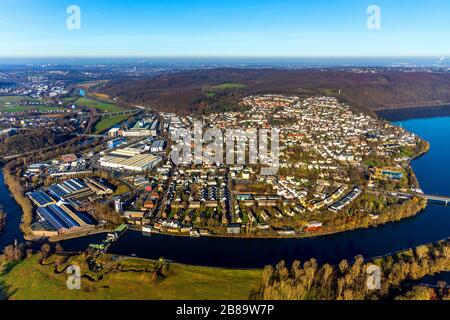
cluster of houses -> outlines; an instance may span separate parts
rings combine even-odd
[[[158,226],[164,221],[169,221],[172,229],[179,229],[193,224],[204,225],[204,221],[213,218],[231,234],[237,234],[250,225],[259,231],[271,229],[271,221],[294,217],[298,215],[308,216],[308,212],[312,213],[324,210],[337,213],[355,201],[363,192],[362,187],[355,186],[349,174],[349,167],[363,167],[364,155],[373,155],[377,157],[391,157],[398,154],[403,147],[415,147],[417,140],[413,134],[357,111],[331,97],[315,97],[304,99],[296,97],[277,95],[258,95],[244,98],[240,103],[247,110],[212,114],[202,117],[205,127],[215,127],[223,129],[236,128],[247,130],[255,128],[269,128],[275,124],[280,130],[281,168],[292,171],[292,175],[260,176],[252,165],[196,165],[172,168],[175,174],[169,176],[172,182],[166,191],[167,195]],[[194,118],[161,113],[162,129],[172,133],[178,130],[192,129]],[[319,180],[312,181],[307,178],[295,174],[296,169],[314,170],[319,172]],[[303,231],[314,232],[322,228],[321,222],[313,221],[305,225]],[[293,233],[287,221],[285,228],[276,232],[286,235]],[[266,191],[251,190],[251,185],[266,185]],[[249,186],[249,192],[239,192],[239,185]],[[398,175],[393,171],[383,170],[384,175]],[[293,147],[299,148],[293,155],[288,150]],[[301,159],[299,153],[308,155],[307,160]],[[231,183],[225,182],[220,176],[230,179]],[[245,144],[246,152],[249,144]],[[235,186],[230,190],[229,185]]]

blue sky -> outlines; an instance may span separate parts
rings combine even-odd
[[[125,0],[0,0],[0,56],[14,57],[31,56],[237,56],[426,56],[439,56],[450,55],[450,1],[446,0],[319,0],[225,0],[183,0]],[[67,7],[73,3],[81,8],[81,30],[70,30],[66,29]],[[381,30],[370,30],[366,27],[367,7],[374,4],[381,8]]]

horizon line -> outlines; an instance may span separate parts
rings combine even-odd
[[[132,59],[174,59],[178,58],[189,59],[236,59],[240,58],[261,59],[331,59],[329,58],[338,59],[352,58],[354,59],[363,58],[367,59],[392,58],[435,58],[450,57],[450,54],[432,54],[428,55],[266,55],[189,55],[77,55],[73,56],[69,55],[0,55],[0,59],[96,59],[101,58]]]

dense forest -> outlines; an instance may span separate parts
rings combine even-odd
[[[361,109],[380,110],[410,107],[450,105],[450,74],[419,72],[410,72],[388,69],[380,69],[376,72],[355,72],[351,70],[336,69],[324,70],[246,69],[222,68],[210,70],[195,70],[187,72],[161,75],[146,79],[136,80],[114,81],[97,89],[114,97],[119,97],[123,102],[151,107],[158,111],[169,111],[183,113],[213,109],[218,112],[223,108],[229,110],[231,106],[237,107],[236,102],[245,95],[263,93],[273,93],[301,95],[321,94],[337,96],[341,100]]]
[[[356,256],[354,262],[350,263],[346,260],[341,261],[337,266],[326,264],[320,266],[314,258],[302,264],[295,260],[289,269],[283,260],[274,267],[268,265],[264,270],[262,280],[258,289],[252,293],[252,298],[256,299],[281,300],[367,300],[390,299],[416,299],[425,300],[450,299],[450,294],[447,284],[440,281],[436,287],[421,285],[421,281],[425,276],[450,271],[450,241],[446,240],[433,245],[422,246],[394,255],[372,261],[364,261],[363,256]]]
[[[51,130],[35,130],[25,133],[20,133],[16,135],[10,136],[4,136],[0,137],[0,156],[5,156],[16,155],[26,153],[35,150],[57,145],[66,141],[74,137],[73,135],[65,134],[58,134]]]

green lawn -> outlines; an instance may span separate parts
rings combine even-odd
[[[216,94],[216,92],[221,91],[231,90],[242,89],[247,87],[247,85],[236,83],[223,83],[223,84],[212,86],[208,86],[203,88],[203,90],[206,96],[210,98],[214,98]]]
[[[11,113],[20,112],[32,111],[45,112],[55,111],[59,110],[64,109],[64,107],[58,106],[48,106],[44,104],[35,106],[31,105],[23,105],[23,102],[36,102],[41,100],[28,97],[20,96],[0,96],[0,112],[7,112]]]
[[[77,99],[75,103],[80,106],[85,106],[89,108],[94,108],[102,112],[115,112],[122,111],[124,110],[115,104],[97,101],[89,98],[83,98],[85,97]]]
[[[95,125],[95,133],[101,133],[109,129],[117,124],[122,122],[126,120],[129,116],[130,115],[116,115],[118,116],[114,116],[103,118]]]
[[[150,272],[144,272],[122,271],[144,268],[151,269],[154,263],[135,259],[119,262],[123,265],[121,271],[116,271],[105,274],[101,280],[95,282],[85,278],[81,278],[81,290],[68,290],[66,284],[67,274],[63,272],[58,274],[54,272],[54,264],[43,266],[38,263],[38,256],[33,256],[16,265],[8,272],[0,277],[0,282],[9,299],[22,300],[36,299],[41,300],[69,299],[88,300],[98,299],[103,300],[114,300],[121,299],[146,300],[193,299],[197,300],[212,299],[226,300],[231,299],[248,299],[251,291],[259,282],[262,274],[262,270],[237,270],[210,268],[172,264],[165,278],[152,279]],[[83,261],[76,257],[67,263],[81,265],[82,275],[88,274],[93,275],[83,265]]]
[[[50,106],[41,105],[37,106],[24,106],[18,105],[20,106],[14,106],[4,107],[0,109],[1,112],[15,113],[18,112],[35,111],[42,112],[49,112],[61,110],[65,109],[64,107]]]
[[[21,96],[0,96],[0,107],[10,106],[6,104],[8,103],[16,105],[19,104],[23,101],[40,101],[38,100],[33,98]]]
[[[5,106],[6,103],[18,103],[24,100],[24,97],[20,96],[0,96],[0,107],[1,107]]]
[[[238,89],[242,89],[247,87],[247,85],[236,83],[225,83],[218,85],[209,87],[210,89],[215,90],[227,90]]]

